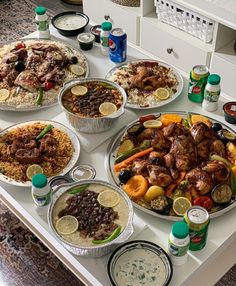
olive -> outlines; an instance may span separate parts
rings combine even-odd
[[[22,62],[16,62],[15,65],[15,70],[18,72],[22,72],[25,68],[25,64]]]
[[[118,177],[121,183],[125,183],[131,178],[132,174],[130,170],[122,170],[119,174],[119,176]]]
[[[71,63],[73,64],[77,64],[78,62],[78,61],[77,57],[73,56],[71,59]]]
[[[222,129],[222,125],[220,123],[214,122],[216,123],[213,123],[211,127],[214,132],[217,132],[221,130]]]

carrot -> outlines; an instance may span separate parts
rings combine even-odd
[[[184,178],[186,174],[186,173],[187,172],[183,171],[181,172],[180,172],[179,176],[174,183],[171,183],[166,189],[165,195],[170,198],[172,197],[173,192],[178,185]]]
[[[115,172],[119,172],[122,168],[125,168],[135,160],[135,159],[140,158],[146,155],[147,155],[154,150],[153,147],[150,147],[150,148],[143,150],[133,155],[119,163],[114,165],[114,168]]]
[[[132,177],[128,180],[128,181],[123,187],[123,188],[128,195],[132,198],[133,197],[135,198],[144,196],[148,189],[148,181],[141,175],[136,175]]]

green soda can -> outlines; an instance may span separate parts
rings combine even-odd
[[[207,66],[203,65],[195,65],[190,73],[189,87],[188,92],[188,97],[191,101],[200,103],[203,101],[204,95],[204,90],[207,83],[207,81],[209,74],[209,70]]]
[[[187,224],[189,228],[190,242],[189,250],[196,251],[200,250],[205,247],[207,239],[208,228],[210,221],[209,214],[205,208],[198,206],[194,206],[190,208],[189,208],[186,213],[184,217],[184,220]]]

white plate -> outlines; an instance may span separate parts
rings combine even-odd
[[[118,68],[124,67],[131,63],[150,62],[159,63],[160,66],[163,66],[171,69],[173,73],[176,77],[178,81],[178,85],[176,88],[177,90],[169,99],[157,102],[156,102],[150,106],[145,107],[137,104],[133,104],[128,102],[128,94],[127,96],[127,100],[126,107],[128,108],[145,110],[150,109],[157,108],[168,104],[175,100],[181,93],[183,89],[184,86],[183,79],[180,73],[172,66],[164,62],[160,61],[145,59],[141,59],[143,60],[138,60],[130,61],[123,63],[117,66],[110,70],[106,76],[106,79],[110,80],[110,78]]]
[[[80,143],[78,138],[76,134],[71,130],[62,124],[54,121],[48,120],[39,120],[35,121],[29,121],[18,124],[13,125],[5,129],[0,132],[0,136],[6,133],[11,130],[13,130],[18,127],[22,127],[29,124],[33,124],[39,122],[43,124],[50,124],[66,133],[70,139],[74,148],[74,151],[71,159],[65,168],[59,173],[56,175],[62,175],[62,176],[68,173],[76,164],[78,160],[80,153]],[[17,181],[6,176],[0,173],[0,181],[1,181],[8,184],[20,187],[31,187],[31,181],[21,182]],[[47,178],[50,179],[51,177]]]
[[[108,146],[105,161],[105,166],[109,179],[110,182],[120,187],[120,182],[114,171],[113,167],[115,163],[115,156],[120,145],[120,143],[123,137],[131,126],[138,122],[138,117],[137,119],[133,121],[120,130],[114,138],[113,136],[113,138]],[[174,221],[178,221],[183,220],[183,217],[176,216],[170,215],[165,215],[155,212],[152,210],[144,207],[132,201],[133,205],[138,209],[153,216],[165,219],[166,220]],[[230,203],[220,209],[213,213],[210,213],[210,218],[214,218],[220,216],[235,207],[236,207],[236,197],[232,198]],[[233,130],[227,126],[220,122],[204,115],[204,117],[205,117],[209,118],[212,122],[216,122],[220,123],[223,127],[229,130],[233,133],[235,134],[234,130]],[[176,111],[175,113],[174,111],[170,113],[182,115],[183,119],[187,117],[187,112]],[[158,117],[162,114],[169,113],[171,112],[163,112],[161,113],[152,113]],[[192,113],[190,114],[198,114],[196,113],[190,112]]]

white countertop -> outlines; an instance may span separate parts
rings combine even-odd
[[[172,0],[172,1],[184,6],[185,7],[197,12],[205,16],[222,24],[232,28],[232,29],[236,30],[236,1],[234,0]]]
[[[56,239],[52,234],[45,218],[38,216],[35,210],[31,196],[30,189],[2,185],[0,188],[0,197],[39,238],[80,278],[84,280],[89,285],[102,286],[106,286],[110,285],[106,273],[106,265],[109,255],[100,259],[92,259],[76,257],[68,252]],[[202,272],[206,269],[210,271],[211,266],[213,261],[219,261],[217,265],[218,269],[214,279],[217,279],[222,275],[223,268],[220,266],[220,258],[222,254],[236,238],[236,227],[235,222],[236,208],[218,218],[213,219],[210,223],[208,241],[206,246],[203,250],[190,253],[188,263],[180,267],[174,267],[174,271],[171,286],[199,285],[199,276],[204,282],[204,286],[212,285],[207,277],[200,277]],[[147,239],[167,249],[167,241],[168,235],[171,229],[171,222],[148,215],[138,210],[135,210],[134,224],[135,228],[135,232],[132,239]],[[6,127],[16,123],[31,120],[60,118],[61,111],[59,105],[52,108],[35,112],[0,112],[0,127]],[[186,111],[203,113],[225,123],[222,110],[223,101],[219,102],[219,107],[217,111],[213,113],[209,113],[202,110],[201,105],[189,101],[187,97],[187,80],[185,80],[185,87],[181,95],[173,102],[154,111]],[[107,176],[104,165],[105,154],[109,140],[108,140],[93,151],[88,153],[82,150],[79,160],[79,164],[90,164],[94,166],[97,172],[96,178],[100,179],[107,180]],[[89,61],[90,73],[90,77],[104,77],[111,68],[115,65],[106,57],[101,54],[99,47],[95,46],[92,50],[84,53]],[[128,51],[129,56],[127,60],[145,58],[147,57],[131,47]],[[52,29],[54,35],[62,39],[67,41],[72,45],[77,45],[73,38],[69,39],[62,36]],[[232,257],[232,261],[236,261],[236,252],[229,253]],[[137,115],[146,113],[150,113],[150,111],[143,112],[137,111]],[[232,262],[229,258],[227,268],[231,266]],[[69,124],[61,119],[65,125]],[[229,126],[236,131],[236,127]]]

